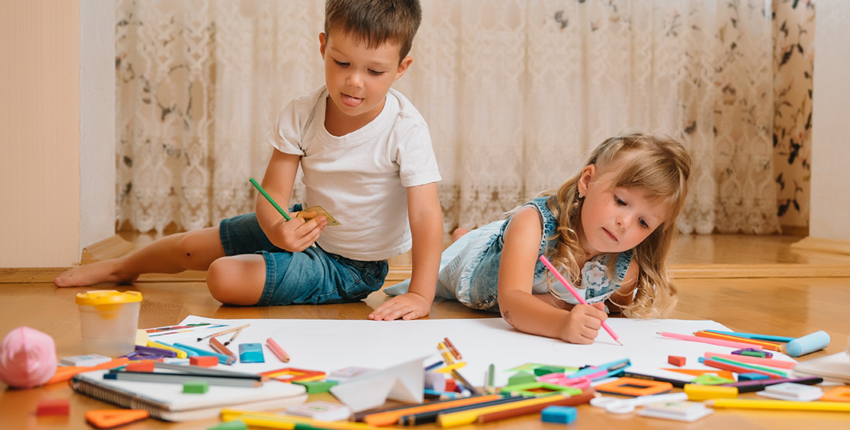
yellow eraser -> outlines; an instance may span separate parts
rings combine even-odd
[[[692,401],[701,401],[720,398],[737,398],[738,394],[738,390],[737,387],[731,387],[691,384],[686,384],[683,389],[688,396],[688,399]]]
[[[136,334],[135,345],[143,346],[147,346],[147,344],[149,340],[149,336],[147,332],[145,330],[139,329]]]

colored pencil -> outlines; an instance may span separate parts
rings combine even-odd
[[[678,388],[683,388],[688,382],[686,381],[644,374],[631,372],[627,371],[622,371],[622,377],[626,377],[646,380],[663,382],[667,382]]]
[[[758,340],[762,340],[780,342],[789,342],[797,339],[792,337],[777,336],[757,334],[747,333],[730,332],[726,331],[710,330],[704,330],[710,332],[729,335],[748,338]]]
[[[398,425],[411,426],[434,423],[441,414],[446,414],[499,405],[525,400],[526,398],[522,396],[510,396],[485,402],[457,406],[435,410],[400,416],[397,422]]]
[[[212,337],[216,337],[236,331],[250,326],[250,324],[244,324],[244,325],[232,328],[217,332],[212,334],[197,338],[198,343],[199,342],[205,339]]]
[[[784,378],[788,376],[787,373],[782,371],[752,364],[742,362],[731,359],[714,356],[708,359],[723,362],[734,365],[746,368],[751,368],[753,369],[776,374]],[[702,359],[703,361],[706,359]]]
[[[460,353],[451,341],[446,337],[445,336],[444,341],[445,345],[448,347],[451,353],[457,361],[462,359],[462,357]]]
[[[586,391],[581,394],[565,398],[561,401],[549,404],[537,405],[531,405],[519,408],[483,414],[478,416],[478,423],[483,423],[539,412],[549,406],[574,406],[580,404],[587,403],[596,396],[592,390]]]
[[[294,428],[299,429],[308,427],[290,427],[295,424],[304,425],[309,425],[315,428],[338,430],[358,430],[365,429],[374,430],[374,427],[363,423],[340,421],[327,422],[314,420],[309,418],[289,415],[282,415],[274,413],[255,412],[228,408],[223,408],[220,413],[220,418],[224,421],[241,420],[251,427],[261,427],[283,429],[290,429]]]
[[[491,395],[475,396],[464,398],[441,401],[418,405],[398,407],[390,410],[382,411],[366,415],[362,417],[362,421],[373,426],[387,426],[396,424],[402,416],[414,415],[418,413],[449,409],[451,408],[475,404],[480,404],[503,398],[504,396],[496,394]]]
[[[86,367],[70,366],[58,366],[55,374],[41,385],[48,385],[67,381],[80,373],[96,370],[111,369],[125,366],[130,360],[126,358],[119,358],[108,362],[99,364],[95,366]]]
[[[538,258],[550,271],[570,292],[579,303],[587,305],[588,304],[584,298],[580,295],[570,282],[565,279],[556,269],[548,259],[543,254]],[[608,325],[604,322],[602,322],[602,328],[618,343],[623,347],[623,344],[618,337]]]
[[[230,365],[234,363],[233,357],[227,355],[209,351],[187,345],[180,343],[174,343],[175,347],[192,350],[200,355],[211,356],[215,356],[219,359],[219,363],[222,364]]]
[[[182,384],[185,382],[190,382],[201,381],[206,382],[210,385],[252,387],[257,387],[263,385],[260,381],[251,379],[228,377],[222,376],[200,375],[195,374],[138,372],[116,371],[112,371],[104,375],[104,379],[123,380],[145,382],[156,382]]]
[[[837,402],[815,401],[810,402],[796,401],[772,400],[738,399],[714,399],[703,402],[705,405],[717,408],[763,409],[782,410],[838,411],[841,412],[850,412],[850,403],[846,402]]]
[[[290,357],[274,339],[270,337],[266,340],[267,346],[280,361],[287,363],[290,361]]]
[[[253,177],[250,177],[249,180],[251,183],[261,194],[288,222],[291,218],[275,201],[262,187]]]
[[[221,354],[231,357],[235,360],[237,356],[219,341],[215,338],[211,338],[209,343],[212,349]]]
[[[448,365],[454,363],[454,360],[452,354],[451,355],[449,348],[443,343],[445,342],[439,342],[438,345],[438,350],[443,357],[443,361]]]
[[[525,406],[538,405],[551,406],[571,396],[563,394],[555,394],[539,397],[531,398],[509,403],[490,406],[463,411],[438,415],[437,421],[443,428],[475,423],[480,415],[496,412],[525,407]]]
[[[756,364],[770,367],[786,369],[791,369],[798,363],[790,361],[785,361],[773,359],[744,356],[742,356],[731,354],[726,354],[707,352],[703,355],[707,358],[718,357],[734,360],[745,363]]]
[[[429,371],[434,369],[442,365],[443,365],[444,362],[441,360],[425,367],[424,370],[425,371]]]
[[[694,335],[700,337],[723,340],[761,346],[763,350],[775,351],[781,351],[781,345],[776,343],[756,340],[751,339],[719,334],[701,331],[703,332],[695,332]]]
[[[468,389],[472,394],[483,394],[478,390],[465,378],[455,369],[452,369],[451,372],[455,379]]]
[[[191,374],[213,376],[230,377],[234,378],[251,379],[264,382],[269,380],[269,377],[256,374],[217,369],[196,366],[164,363],[162,362],[157,362],[153,365],[158,369],[173,370],[182,373]]]
[[[807,377],[805,378],[786,378],[761,380],[747,381],[725,384],[722,386],[734,387],[738,388],[739,393],[755,392],[764,390],[767,386],[781,383],[790,382],[808,385],[815,385],[823,382],[823,378],[817,377]]]
[[[711,359],[706,359],[702,363],[708,366],[726,370],[738,373],[756,373],[761,374],[767,376],[772,379],[782,378],[781,376],[774,373],[768,372],[763,371],[745,367],[734,365],[727,363]]]
[[[676,333],[664,332],[656,333],[664,337],[681,340],[698,342],[734,348],[752,348],[760,350],[763,348],[759,345],[728,341],[724,340],[707,338]]]

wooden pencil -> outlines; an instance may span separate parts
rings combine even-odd
[[[549,406],[574,406],[580,404],[587,403],[596,396],[593,391],[584,391],[582,394],[571,396],[555,402],[547,404],[529,405],[514,409],[511,409],[483,414],[478,416],[478,423],[484,423],[517,416],[539,412]]]

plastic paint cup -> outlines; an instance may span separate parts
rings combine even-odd
[[[140,306],[142,299],[141,293],[133,291],[120,292],[113,290],[96,290],[77,294],[75,302],[79,305],[83,352],[87,354],[93,353],[115,357],[133,352],[135,348],[135,342]]]

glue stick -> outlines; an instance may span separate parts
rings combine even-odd
[[[798,338],[790,342],[786,346],[787,354],[793,357],[797,357],[817,351],[828,346],[830,342],[830,337],[825,331],[820,331]]]

